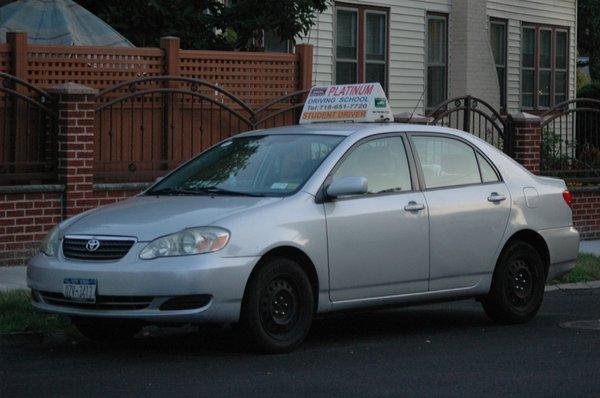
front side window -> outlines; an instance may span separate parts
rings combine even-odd
[[[450,187],[464,185],[482,183],[475,151],[470,146],[460,141],[450,138],[427,136],[415,136],[413,139],[420,163],[425,182],[426,188],[431,188]]]
[[[568,86],[568,66],[569,56],[568,49],[569,43],[568,30],[559,27],[530,25],[524,25],[522,29],[521,54],[521,96],[522,108],[527,109],[548,108],[567,100]]]
[[[287,196],[300,189],[321,163],[344,137],[312,134],[299,135],[285,134],[233,138],[215,146],[197,157],[164,179],[147,192],[148,195],[200,195],[209,194],[263,196]]]
[[[368,184],[368,193],[373,194],[407,191],[412,190],[410,171],[404,143],[401,137],[390,137],[370,140],[353,149],[351,153],[344,159],[333,175],[333,180],[348,177],[366,177]]]
[[[386,10],[376,8],[343,4],[336,6],[336,34],[335,39],[336,43],[335,56],[335,84],[349,84],[379,82],[386,90],[387,78],[387,57],[388,15]]]
[[[507,22],[503,20],[492,19],[490,23],[490,32],[491,38],[490,38],[498,79],[500,90],[500,105],[502,109],[506,110],[507,72]]]
[[[429,111],[443,102],[447,99],[447,16],[434,14],[427,14],[427,69],[426,106]]]

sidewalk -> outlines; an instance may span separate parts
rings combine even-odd
[[[27,289],[26,282],[26,266],[10,266],[8,267],[0,267],[0,292],[5,292],[13,290],[20,290]]]
[[[581,253],[592,254],[600,257],[600,240],[593,240],[589,241],[581,241],[580,246],[580,251]]]

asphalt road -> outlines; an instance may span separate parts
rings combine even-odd
[[[142,338],[127,346],[98,346],[85,341],[78,344],[59,343],[16,347],[0,347],[0,397],[33,396],[37,397],[60,396],[209,396],[343,396],[552,396],[587,397],[600,396],[600,330],[580,330],[560,326],[565,322],[600,319],[600,289],[548,293],[540,313],[530,324],[518,326],[498,326],[488,320],[477,303],[469,301],[367,313],[339,315],[316,322],[308,340],[300,350],[289,355],[259,356],[245,352],[233,331],[198,331],[172,330],[166,335]]]

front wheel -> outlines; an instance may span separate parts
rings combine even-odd
[[[301,344],[307,335],[312,323],[314,308],[314,300],[312,286],[306,274],[295,261],[281,257],[267,259],[248,284],[243,302],[240,322],[243,330],[254,346],[259,352],[268,353],[282,353],[291,351]]]
[[[142,329],[143,325],[135,321],[111,319],[84,317],[72,317],[71,321],[83,336],[95,342],[110,343],[115,343],[127,341],[133,339],[136,334]]]
[[[542,258],[534,247],[524,242],[518,241],[510,244],[503,253],[498,263],[493,276],[492,285],[489,295],[482,302],[483,308],[488,316],[495,321],[502,323],[513,324],[525,323],[532,319],[537,313],[542,303],[545,284],[545,273]]]

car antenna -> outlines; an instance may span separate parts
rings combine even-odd
[[[410,123],[410,119],[411,121],[420,103],[423,99],[426,91],[427,89],[427,87],[425,87],[423,91],[412,112],[410,115],[409,121]]]

